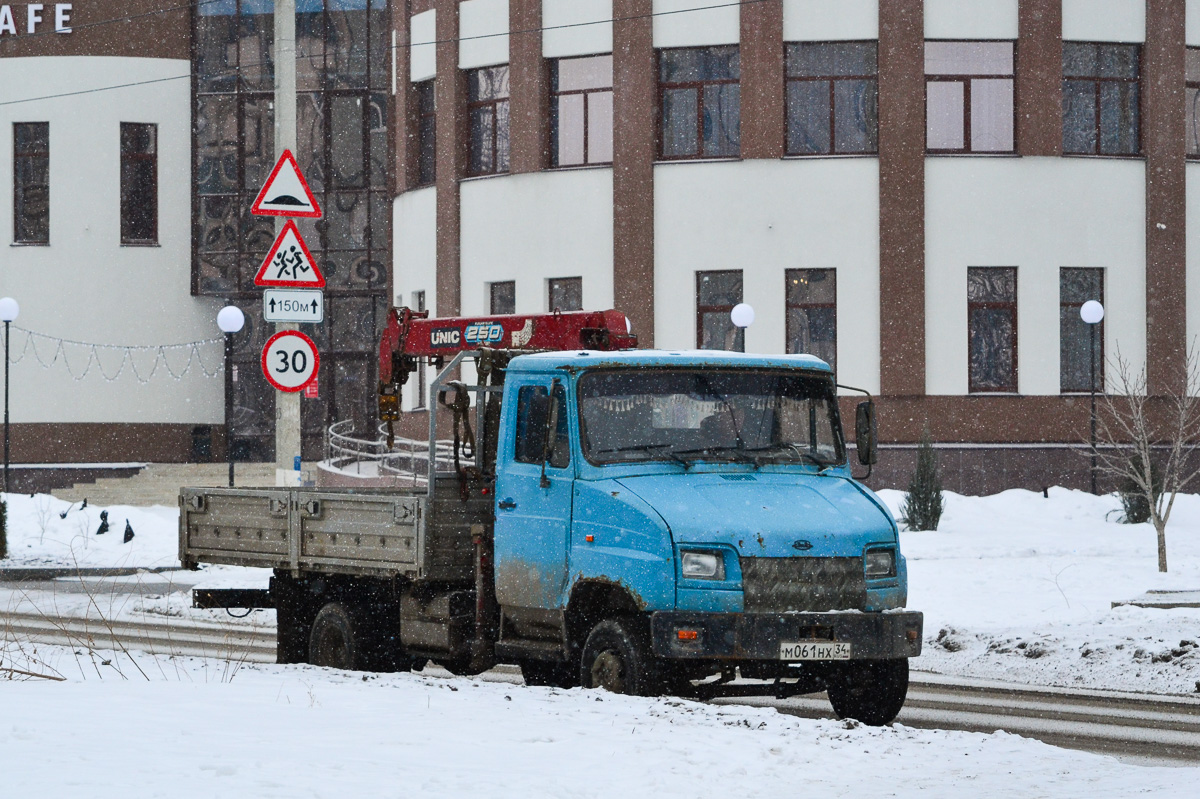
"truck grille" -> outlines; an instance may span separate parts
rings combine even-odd
[[[862,559],[857,557],[795,557],[779,558],[741,557],[740,561],[744,590],[744,607],[746,612],[820,611],[862,609],[866,606],[866,590]]]

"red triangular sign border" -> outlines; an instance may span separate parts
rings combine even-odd
[[[323,288],[327,285],[325,278],[310,250],[307,246],[296,225],[292,220],[288,220],[281,231],[264,260],[254,280],[255,286],[313,288]],[[282,244],[289,231],[294,234],[304,254],[315,273],[316,281],[279,280],[266,277],[267,270]]]
[[[305,179],[291,150],[285,149],[259,193],[251,209],[252,215],[292,217],[303,218],[320,218],[322,214],[319,204]],[[290,163],[305,193],[307,199],[312,207],[312,211],[296,211],[284,209],[264,209],[260,206],[265,202],[268,191],[284,166],[285,162]]]

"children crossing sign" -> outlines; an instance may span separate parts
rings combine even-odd
[[[320,218],[322,213],[316,200],[301,172],[295,158],[290,150],[285,149],[252,206],[251,211],[253,215],[279,216],[301,218]]]
[[[254,280],[255,285],[267,287],[321,288],[326,285],[325,279],[293,221],[288,220],[281,231],[263,262]]]

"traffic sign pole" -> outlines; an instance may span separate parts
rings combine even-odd
[[[295,0],[275,0],[274,29],[275,52],[274,143],[276,155],[296,150],[297,124],[295,30]],[[277,391],[275,423],[276,486],[298,486],[301,482],[300,470],[301,442],[300,393]],[[276,333],[298,329],[297,324],[276,324]],[[278,217],[276,226],[277,234],[282,234],[288,222]]]

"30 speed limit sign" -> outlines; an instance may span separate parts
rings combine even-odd
[[[284,331],[276,334],[267,341],[262,352],[262,368],[268,382],[278,390],[286,392],[299,392],[316,376],[319,365],[319,356],[315,343],[307,336],[297,331]]]

